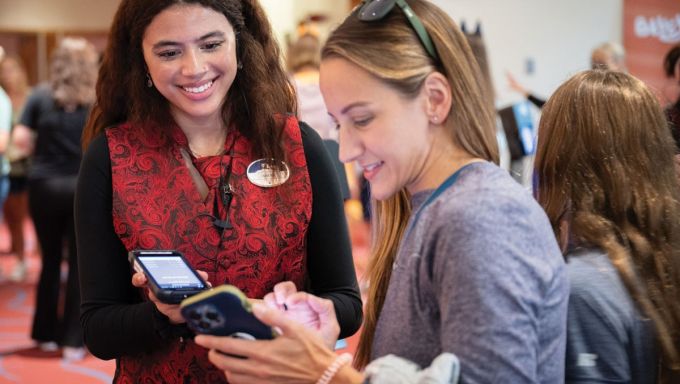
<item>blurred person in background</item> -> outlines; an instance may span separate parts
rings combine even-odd
[[[4,218],[9,230],[11,243],[10,252],[17,257],[17,262],[9,277],[14,281],[23,281],[26,275],[27,267],[25,256],[24,231],[24,223],[28,215],[27,173],[29,165],[29,153],[23,151],[14,144],[14,140],[10,138],[6,153],[6,157],[10,164],[9,179],[9,193],[4,205]],[[26,71],[19,57],[8,54],[0,63],[0,85],[8,94],[12,104],[12,134],[21,134],[14,129],[30,92]]]
[[[6,197],[9,189],[9,180],[8,176],[9,170],[9,163],[6,159],[6,151],[12,124],[12,102],[3,86],[0,83],[0,204],[4,203]],[[0,62],[4,60],[5,56],[4,48],[0,45]]]
[[[287,54],[287,64],[297,96],[298,106],[298,119],[305,122],[318,132],[323,140],[337,140],[337,132],[336,127],[328,113],[319,86],[320,46],[319,38],[308,31],[289,46]]]
[[[613,42],[605,42],[595,47],[591,53],[591,69],[606,69],[614,71],[627,72],[627,69],[625,65],[625,50],[620,44]]]
[[[575,75],[558,88],[543,109],[539,132],[535,168],[537,179],[536,196],[547,213],[567,261],[571,285],[567,329],[566,382],[571,383],[680,383],[680,190],[673,169],[674,144],[657,99],[641,81],[625,73],[609,70],[590,70]]]
[[[627,72],[625,64],[625,50],[620,44],[613,42],[605,42],[595,47],[591,52],[591,56],[590,65],[591,69],[607,69],[616,71]],[[546,102],[546,100],[536,96],[516,79],[510,72],[506,72],[506,76],[510,89],[523,95],[529,101],[537,107],[541,109]]]
[[[336,167],[344,200],[350,199],[350,185],[355,186],[358,182],[351,167],[349,167],[350,172],[346,172],[343,164],[338,161],[337,128],[328,113],[319,86],[320,44],[318,35],[313,29],[300,27],[304,32],[296,41],[289,45],[287,55],[287,62],[288,70],[291,76],[291,80],[295,88],[298,106],[298,119],[308,124],[319,133]],[[353,180],[348,180],[348,173]]]
[[[671,102],[666,106],[665,111],[669,124],[670,128],[676,144],[676,148],[677,158],[680,159],[680,44],[675,44],[667,53],[664,58],[663,64],[664,72],[670,83],[671,95],[665,88],[664,96]]]
[[[43,350],[56,350],[59,346],[63,346],[64,359],[79,360],[84,357],[83,336],[80,320],[80,296],[73,213],[76,184],[81,158],[80,138],[91,106],[94,101],[98,62],[98,55],[92,44],[81,38],[64,38],[52,54],[50,65],[49,84],[38,87],[29,95],[14,136],[16,145],[23,151],[33,153],[33,163],[28,175],[29,209],[33,219],[41,251],[42,266],[37,289],[36,304],[31,335]],[[68,262],[68,272],[63,313],[60,313],[61,263],[65,257]],[[35,144],[31,139],[35,134]]]
[[[482,32],[481,24],[477,23],[474,32],[468,32],[465,24],[461,24],[461,30],[465,35],[480,68],[484,85],[486,99],[488,99],[494,109],[496,105],[496,93],[491,74],[489,61],[487,53],[486,46]],[[511,156],[509,151],[507,138],[502,125],[501,119],[496,115],[496,135],[499,151],[499,166],[504,169],[510,170],[511,164]],[[517,175],[511,172],[514,178]]]

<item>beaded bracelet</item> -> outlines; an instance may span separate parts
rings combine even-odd
[[[337,372],[345,365],[352,361],[352,355],[349,353],[343,353],[335,358],[335,359],[328,367],[316,383],[317,384],[328,384]]]

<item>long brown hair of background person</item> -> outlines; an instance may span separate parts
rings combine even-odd
[[[680,188],[674,170],[674,144],[662,111],[655,97],[642,82],[627,74],[613,71],[594,70],[579,73],[558,88],[543,109],[540,125],[536,166],[538,174],[537,198],[548,214],[557,238],[563,250],[570,244],[599,247],[606,253],[621,277],[629,293],[644,314],[653,321],[663,358],[663,366],[680,370],[680,197]]]

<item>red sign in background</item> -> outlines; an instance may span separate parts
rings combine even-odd
[[[626,62],[630,73],[641,79],[654,90],[663,104],[669,102],[668,97],[670,83],[665,77],[663,70],[663,59],[667,52],[675,45],[680,43],[680,0],[624,0],[623,16],[623,41],[626,52]]]

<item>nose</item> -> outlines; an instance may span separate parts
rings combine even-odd
[[[348,128],[344,128],[340,126],[338,134],[339,144],[339,157],[340,161],[344,163],[348,163],[356,160],[360,156],[363,151],[361,143],[358,137]]]
[[[196,50],[191,49],[186,52],[183,58],[182,66],[182,70],[181,72],[183,76],[192,77],[197,77],[201,75],[206,72],[206,65],[203,57],[201,52]]]

